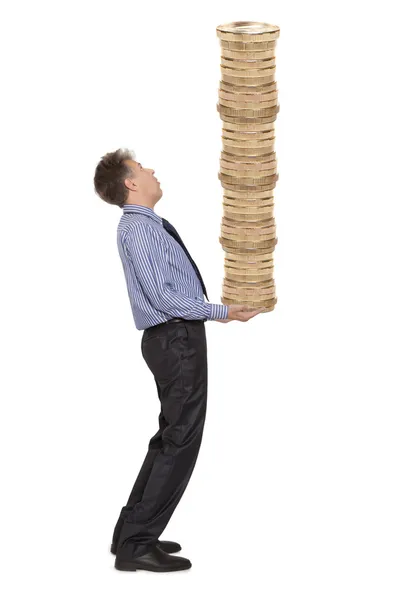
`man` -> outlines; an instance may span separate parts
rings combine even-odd
[[[119,149],[102,157],[96,168],[94,183],[96,193],[106,202],[119,206],[123,212],[117,228],[117,242],[125,276],[135,325],[138,330],[143,330],[141,349],[143,357],[154,377],[161,406],[158,430],[149,442],[148,451],[127,502],[122,508],[114,530],[111,551],[116,554],[115,567],[120,570],[132,571],[142,569],[159,572],[189,569],[192,563],[186,558],[170,555],[182,549],[178,543],[158,540],[185,490],[196,462],[202,437],[206,412],[207,392],[207,353],[205,321],[213,320],[225,323],[233,320],[246,321],[260,313],[263,309],[252,310],[244,305],[223,305],[204,302],[203,294],[207,297],[205,286],[198,269],[174,227],[167,220],[154,213],[154,207],[162,196],[162,191],[152,169],[144,167],[134,159],[134,153],[125,149]]]

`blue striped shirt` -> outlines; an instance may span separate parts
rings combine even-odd
[[[152,208],[133,204],[123,204],[123,211],[117,230],[117,244],[124,271],[131,307],[136,328],[142,330],[166,321],[174,317],[180,317],[190,320],[211,320],[227,318],[228,305],[209,303],[205,301],[201,284],[193,267],[182,247],[163,227],[162,218],[156,214]]]

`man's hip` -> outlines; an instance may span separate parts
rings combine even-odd
[[[145,332],[152,333],[159,330],[164,327],[171,323],[183,322],[188,323],[200,323],[198,324],[204,323],[207,319],[191,320],[185,319],[180,317],[176,317],[168,320],[164,322],[149,327],[143,330]]]

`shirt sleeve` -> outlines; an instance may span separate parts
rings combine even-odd
[[[199,298],[193,298],[177,290],[172,279],[167,258],[167,249],[158,233],[146,224],[137,221],[133,230],[125,235],[125,245],[142,288],[153,307],[167,314],[171,317],[180,317],[188,319],[201,319],[214,320],[227,318],[228,312],[228,305],[208,303]]]

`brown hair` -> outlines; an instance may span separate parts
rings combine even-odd
[[[97,165],[94,177],[94,185],[95,191],[101,199],[110,204],[116,205],[122,208],[128,197],[129,191],[124,182],[125,178],[135,176],[134,170],[124,161],[128,159],[135,160],[135,155],[133,151],[126,148],[121,148],[115,151],[105,154]]]

